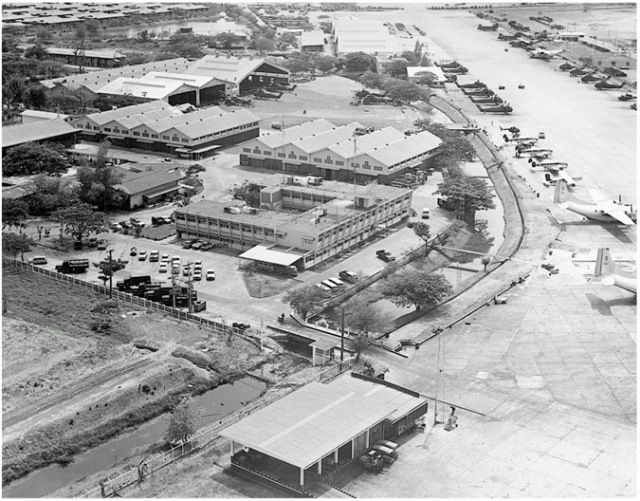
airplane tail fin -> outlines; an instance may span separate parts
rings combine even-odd
[[[563,203],[569,200],[569,194],[566,181],[561,179],[556,183],[556,187],[554,195],[554,203]]]
[[[608,248],[599,248],[597,254],[596,264],[595,266],[594,275],[599,276],[609,276],[615,272],[615,264]]]

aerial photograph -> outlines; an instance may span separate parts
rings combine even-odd
[[[637,498],[637,2],[286,2],[51,2],[2,0],[2,498],[36,498],[632,498]]]

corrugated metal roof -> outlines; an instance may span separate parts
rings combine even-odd
[[[211,117],[197,122],[191,122],[190,117],[195,114],[188,114],[184,115],[185,119],[190,121],[182,125],[177,125],[174,128],[190,138],[196,138],[204,135],[226,130],[238,126],[254,122],[258,122],[261,119],[248,110],[242,109],[236,111]]]
[[[203,76],[180,73],[175,73],[152,71],[140,78],[142,80],[157,81],[155,80],[173,82],[180,81],[187,85],[197,88],[201,88],[217,83],[221,84],[224,83],[210,76]]]
[[[258,245],[250,249],[239,256],[240,258],[270,263],[285,266],[289,266],[302,257],[306,253],[303,251],[286,252],[273,249],[262,245]]]
[[[36,110],[27,109],[20,113],[21,116],[25,117],[25,116],[29,117],[47,119],[51,119],[60,118],[64,119],[69,117],[69,115],[51,112]]]
[[[396,419],[423,404],[426,400],[376,383],[356,379],[347,374],[327,384],[313,382],[273,403],[220,432],[222,436],[298,467],[307,468],[343,445],[386,418]]]
[[[186,70],[185,73],[190,74],[208,76],[227,82],[239,83],[247,77],[261,65],[266,64],[273,66],[280,70],[288,72],[286,69],[272,63],[267,62],[263,59],[245,58],[241,58],[224,55],[205,55]]]
[[[324,45],[324,40],[327,35],[321,31],[312,31],[310,32],[303,32],[300,38],[300,46],[302,47],[307,46],[311,46]]]
[[[91,57],[109,59],[119,59],[126,58],[125,55],[116,51],[108,50],[96,50],[86,49],[83,54],[87,57]],[[47,53],[55,55],[65,55],[72,56],[76,55],[74,49],[66,48],[48,47],[46,49]]]
[[[108,111],[95,113],[87,115],[87,117],[96,123],[103,124],[113,121],[147,113],[157,110],[167,110],[177,115],[181,115],[181,112],[164,101],[159,100],[149,102],[130,106],[123,107]]]
[[[352,139],[328,147],[329,150],[345,158],[350,158],[360,154],[366,153],[371,150],[383,144],[391,143],[405,138],[405,134],[392,127],[385,127],[385,128],[360,136],[355,139],[356,145],[356,150],[354,155],[354,140]]]
[[[262,135],[258,139],[265,145],[271,148],[275,148],[293,141],[299,140],[313,134],[317,134],[337,127],[331,122],[323,118],[303,123],[295,126],[282,129],[280,132]]]
[[[364,126],[356,121],[339,127],[306,137],[302,139],[290,142],[292,145],[310,154],[325,148],[330,145],[345,141],[352,137],[356,128]]]
[[[30,123],[6,127],[2,127],[2,146],[3,148],[21,144],[31,141],[41,141],[47,139],[51,139],[78,131],[77,129],[66,122],[61,118],[55,118],[55,119],[39,121]]]
[[[184,83],[180,81],[167,81],[155,80],[151,81],[140,79],[119,77],[100,88],[96,92],[100,94],[125,95],[129,95],[143,98],[160,100],[165,98],[184,86]]]
[[[367,152],[368,155],[379,161],[384,165],[391,166],[404,161],[421,154],[436,149],[442,142],[438,137],[426,131],[408,137],[404,137],[400,140]]]
[[[220,432],[220,435],[290,464],[305,469],[382,420],[391,413],[388,409],[355,393],[313,382],[292,393]]]
[[[173,127],[183,125],[187,122],[201,122],[201,120],[207,120],[227,113],[226,111],[219,107],[214,106],[206,109],[187,114],[174,115],[167,117],[161,117],[156,121],[150,120],[153,117],[145,118],[144,123],[151,129],[157,132],[162,132],[168,130]]]
[[[158,171],[135,173],[126,173],[123,181],[114,187],[130,195],[156,188],[170,182],[177,182],[184,176],[179,168],[171,171]]]

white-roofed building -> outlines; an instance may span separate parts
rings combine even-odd
[[[300,50],[303,52],[324,52],[325,40],[327,36],[324,32],[320,31],[314,31],[306,32],[306,31],[301,34],[300,39]]]
[[[424,79],[428,79],[432,82],[429,85],[437,88],[444,87],[447,80],[441,68],[437,66],[430,66],[426,67],[422,66],[409,66],[406,68],[409,81],[416,83],[420,83]]]
[[[231,441],[231,467],[241,469],[268,480],[272,479],[298,492],[306,492],[326,474],[360,456],[382,439],[394,439],[404,431],[412,429],[416,421],[427,413],[428,401],[418,393],[378,379],[350,373],[325,384],[313,382],[295,391],[221,431],[219,435]],[[402,447],[397,453],[402,456]]]
[[[27,109],[20,113],[22,124],[27,124],[46,120],[50,120],[59,118],[69,122],[71,121],[71,117],[68,115],[51,112],[36,110]]]
[[[218,148],[249,140],[259,135],[258,117],[246,109],[227,112],[217,107],[206,108],[192,113],[183,114],[180,110],[163,101],[158,100],[138,105],[125,107],[115,110],[87,115],[75,121],[76,126],[83,131],[85,140],[100,142],[106,137],[116,146],[175,154],[183,158],[197,159],[212,155]]]
[[[240,265],[256,265],[260,270],[271,266],[270,271],[280,271],[290,276],[291,265],[300,270],[316,265],[337,254],[353,247],[387,227],[400,222],[409,215],[412,194],[410,190],[375,184],[354,187],[350,184],[333,181],[323,182],[320,178],[291,176],[287,185],[278,180],[260,190],[260,208],[252,208],[237,202],[227,203],[204,200],[176,210],[175,215],[176,230],[179,237],[202,238],[241,250],[252,250],[239,257],[247,262]]]
[[[364,52],[369,54],[388,55],[392,55],[403,50],[402,45],[394,35],[390,33],[389,28],[384,25],[382,21],[355,19],[349,18],[338,18],[333,25],[333,35],[336,45],[336,51],[339,56],[354,52]]]
[[[434,157],[441,140],[428,132],[419,133],[414,140],[392,126],[362,135],[356,135],[356,129],[364,127],[358,122],[339,127],[321,119],[256,138],[242,145],[239,164],[287,172],[294,175],[319,177],[323,179],[350,182],[355,178],[358,183],[378,182],[386,185],[407,172],[430,167],[430,159]]]

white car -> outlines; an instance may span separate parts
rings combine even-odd
[[[172,256],[171,261],[174,264],[180,266],[181,259],[180,256]]]
[[[198,269],[197,269],[193,271],[193,274],[192,279],[195,281],[201,281],[202,277],[202,270]]]
[[[161,273],[167,273],[168,271],[168,264],[165,262],[164,262],[160,264],[159,271]]]
[[[202,269],[202,260],[196,260],[193,265],[194,269]]]
[[[166,263],[170,261],[169,254],[163,254],[160,261],[163,263]]]
[[[138,260],[141,261],[145,261],[147,258],[147,251],[145,250],[143,250],[138,253]]]
[[[215,280],[216,276],[216,275],[214,270],[207,270],[206,275],[206,279],[207,281],[211,281]]]

